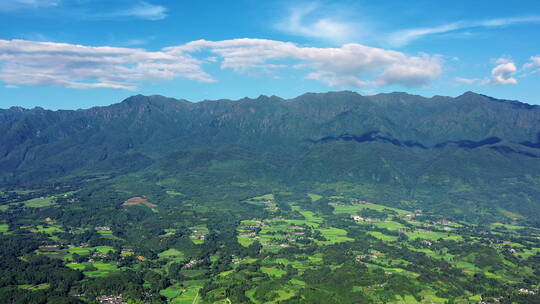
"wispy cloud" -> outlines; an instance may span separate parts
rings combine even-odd
[[[61,0],[2,0],[0,3],[0,11],[13,11],[25,9],[31,9],[49,7],[54,7],[60,4]]]
[[[314,3],[299,5],[289,8],[290,14],[275,25],[278,29],[291,34],[296,35],[327,40],[341,43],[346,42],[350,42],[356,38],[360,32],[360,28],[358,24],[353,22],[344,20],[336,17],[338,15],[334,12],[330,13],[328,7],[322,9],[320,4]]]
[[[158,5],[154,5],[144,1],[140,1],[140,2],[133,6],[126,9],[121,10],[105,15],[112,17],[132,17],[145,20],[161,20],[167,18],[167,9],[163,6]]]
[[[22,10],[38,9],[47,8],[54,9],[55,14],[64,17],[72,17],[88,19],[99,19],[122,18],[149,20],[153,21],[167,18],[167,7],[160,5],[156,5],[144,0],[132,1],[119,1],[113,5],[103,5],[98,11],[95,7],[100,7],[99,5],[95,6],[95,2],[101,2],[107,4],[111,1],[101,0],[91,0],[93,1],[83,0],[74,1],[66,0],[0,0],[0,12],[5,12],[10,13]]]
[[[530,62],[524,64],[522,69],[525,71],[526,71],[526,75],[537,74],[535,73],[540,73],[540,55],[538,56],[534,56],[530,57]]]
[[[217,41],[200,40],[165,48],[159,51],[152,52],[134,48],[123,48],[103,46],[98,47],[59,43],[18,40],[0,40],[0,80],[9,85],[57,86],[80,89],[94,88],[135,89],[140,82],[156,80],[167,80],[180,77],[203,82],[214,82],[214,78],[203,70],[203,65],[220,64],[221,68],[251,75],[278,77],[273,71],[306,71],[306,78],[319,81],[333,87],[349,87],[366,89],[390,85],[400,85],[414,87],[427,85],[442,73],[442,62],[439,56],[423,54],[415,56],[410,56],[400,52],[371,47],[359,44],[348,44],[335,48],[325,48],[303,47],[293,43],[271,40],[246,38]],[[213,57],[208,57],[208,52],[213,53]]]
[[[521,24],[540,23],[540,15],[523,16],[477,20],[462,20],[426,27],[407,28],[393,31],[381,30],[380,21],[366,22],[359,23],[358,15],[355,19],[351,19],[351,12],[339,7],[338,5],[318,2],[302,3],[288,7],[289,14],[277,22],[276,28],[284,32],[294,35],[324,40],[338,43],[365,42],[391,47],[402,47],[414,41],[427,37],[437,35],[444,35],[448,38],[465,37],[470,37],[474,35],[476,30],[480,28],[487,29]],[[359,14],[356,10],[355,15]]]
[[[475,21],[460,21],[441,25],[432,27],[416,28],[401,30],[388,34],[387,40],[391,46],[403,46],[415,40],[421,39],[426,36],[464,30],[476,28],[490,28],[506,26],[525,23],[540,23],[540,16],[526,16],[524,17],[501,18]]]

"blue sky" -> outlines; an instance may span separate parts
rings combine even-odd
[[[157,94],[196,101],[208,99],[255,97],[261,94],[293,97],[306,92],[321,92],[346,89],[369,95],[383,92],[404,91],[425,96],[440,95],[457,96],[469,90],[496,97],[540,104],[540,2],[536,1],[412,1],[250,1],[110,0],[1,0],[0,8],[0,109],[15,106],[72,109],[111,104],[135,94]]]

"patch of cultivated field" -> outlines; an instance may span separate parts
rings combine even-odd
[[[404,215],[410,213],[409,211],[377,204],[366,202],[366,203],[346,205],[338,205],[334,206],[334,214],[338,215],[341,214],[350,214],[348,215],[357,214],[361,211],[365,209],[370,209],[375,210],[380,212],[384,212],[386,210],[394,211],[399,215]]]
[[[60,227],[62,226],[54,225],[46,225],[48,226],[41,225],[37,225],[36,227],[30,230],[32,232],[49,234],[50,235],[57,233],[66,232]]]
[[[97,246],[95,247],[74,247],[66,249],[67,252],[73,254],[75,253],[79,255],[87,255],[95,251],[95,252],[100,253],[107,254],[115,251],[113,247],[109,246]]]
[[[113,240],[122,240],[122,239],[114,235],[112,230],[99,230],[98,233],[105,238]]]
[[[41,208],[51,206],[55,204],[54,201],[55,197],[51,197],[44,197],[31,199],[24,202],[25,207],[36,208]]]
[[[391,242],[396,240],[397,238],[398,237],[394,236],[387,235],[377,231],[371,231],[367,233],[381,240],[386,241],[387,241]]]
[[[18,288],[27,290],[32,291],[42,290],[49,289],[51,284],[45,283],[42,284],[33,285],[31,284],[26,284],[18,285]]]
[[[312,202],[318,201],[319,200],[323,198],[324,197],[318,194],[310,193],[306,194],[309,196]]]
[[[179,284],[176,284],[165,289],[160,291],[160,294],[166,297],[169,303],[180,304],[188,304],[197,303],[198,295],[198,291],[202,288],[203,284],[201,281],[184,281],[183,285]]]
[[[448,240],[452,240],[461,241],[462,239],[461,235],[447,233],[430,231],[422,231],[416,230],[416,231],[408,233],[407,234],[408,238],[412,240],[419,239],[423,239],[433,241],[435,241],[439,239]]]
[[[172,248],[158,254],[159,257],[165,259],[177,261],[181,261],[184,260],[185,256],[183,252],[179,250]]]
[[[321,229],[317,229],[323,236],[326,240],[327,241],[320,241],[319,243],[328,245],[342,242],[353,241],[354,239],[347,237],[347,231],[342,229],[336,228],[319,228]]]
[[[260,268],[262,272],[274,277],[282,277],[285,273],[286,275],[286,271],[281,269],[277,267],[268,266],[264,266]]]
[[[0,233],[5,234],[3,233],[7,233],[9,229],[9,225],[7,224],[0,224]]]
[[[109,276],[113,272],[119,270],[118,266],[114,264],[105,263],[100,261],[94,262],[72,263],[65,264],[66,266],[72,269],[82,271],[84,275],[90,278],[105,277]]]

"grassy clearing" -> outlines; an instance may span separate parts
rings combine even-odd
[[[305,220],[309,222],[310,225],[317,224],[317,225],[323,223],[324,221],[322,218],[315,216],[314,212],[302,210],[298,212],[304,216]]]
[[[169,303],[178,304],[188,304],[197,303],[198,296],[198,292],[202,287],[203,283],[200,281],[184,281],[184,287],[180,284],[176,284],[165,289],[160,291],[160,294],[166,297]]]
[[[253,197],[247,200],[255,201],[270,200],[275,200],[274,194],[265,194],[260,196],[254,197]]]
[[[266,267],[261,267],[261,272],[262,272],[269,275],[269,276],[278,277],[278,278],[281,277],[286,274],[286,271],[283,270],[276,267],[272,267],[264,266]]]
[[[8,210],[9,209],[9,205],[0,205],[0,212],[4,212]]]
[[[461,241],[462,239],[461,235],[446,233],[441,232],[423,231],[415,231],[407,234],[408,238],[412,240],[419,239],[423,239],[433,241],[435,241],[439,239]]]
[[[5,234],[3,233],[7,233],[9,229],[9,225],[7,224],[0,224],[0,233]]]
[[[354,239],[347,237],[347,231],[342,229],[336,228],[320,228],[322,229],[318,229],[327,241],[323,241],[319,243],[328,245],[343,242],[349,241],[353,241]]]
[[[172,248],[158,254],[159,257],[165,259],[173,260],[176,261],[180,261],[184,260],[185,256],[183,252],[179,250]]]
[[[111,272],[117,271],[118,269],[117,265],[105,263],[98,261],[97,262],[91,263],[93,267],[97,268],[97,270],[89,271],[84,271],[83,274],[88,277],[93,278],[100,277],[104,277],[108,276]]]
[[[55,198],[53,197],[42,197],[40,198],[35,198],[24,202],[25,207],[34,208],[41,208],[51,206],[55,204],[54,201]]]
[[[389,222],[380,222],[370,223],[377,227],[382,228],[384,228],[392,231],[396,231],[402,229],[406,229],[407,227],[400,223],[392,221],[387,221]]]
[[[102,237],[113,240],[122,240],[122,239],[118,237],[113,234],[113,231],[109,230],[101,230],[97,231]]]
[[[113,247],[109,246],[97,246],[95,247],[74,247],[66,249],[67,252],[71,254],[85,255],[89,255],[91,253],[95,251],[95,252],[100,253],[107,254],[115,251]]]
[[[370,209],[375,210],[380,212],[384,212],[386,210],[394,211],[399,215],[404,215],[410,213],[408,211],[396,208],[386,206],[372,203],[364,203],[366,204],[344,205],[340,205],[334,206],[334,211],[333,213],[337,215],[342,214],[356,214],[364,209]]]
[[[76,270],[83,271],[83,274],[87,277],[92,278],[105,277],[109,276],[113,272],[119,270],[118,266],[114,264],[105,263],[100,261],[95,262],[71,263],[66,264],[67,267]],[[95,267],[97,270],[90,270],[84,271],[90,267]]]
[[[26,284],[18,285],[18,288],[31,291],[44,290],[45,290],[50,288],[50,284],[46,283],[44,283],[35,285],[30,284]]]
[[[30,230],[31,232],[40,233],[44,233],[50,235],[57,233],[66,232],[60,227],[62,226],[54,225],[47,226],[41,225],[37,225],[35,228]]]
[[[525,228],[524,226],[512,225],[500,223],[494,223],[490,225],[492,229],[493,228],[502,227],[507,229],[510,230],[517,230]]]
[[[380,232],[376,231],[371,231],[367,233],[371,235],[373,235],[372,236],[384,241],[388,241],[391,242],[396,240],[397,238],[397,237],[384,234]]]
[[[314,202],[319,200],[323,198],[323,196],[317,194],[311,193],[306,194],[309,196],[312,202]]]

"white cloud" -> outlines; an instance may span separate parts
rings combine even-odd
[[[516,79],[512,76],[517,72],[517,68],[514,62],[510,61],[506,59],[500,59],[496,62],[500,63],[492,69],[490,83],[495,85],[516,84],[518,83]]]
[[[492,60],[492,62],[497,65],[491,70],[491,77],[487,78],[471,78],[457,77],[455,80],[460,83],[482,85],[499,85],[516,84],[519,82],[514,77],[518,71],[518,70],[514,62],[510,58],[502,57]]]
[[[136,89],[136,85],[141,81],[166,80],[180,77],[205,82],[216,81],[202,69],[202,65],[219,64],[222,69],[227,69],[253,76],[267,76],[278,77],[277,72],[294,70],[300,72],[306,70],[306,78],[319,81],[333,87],[347,87],[362,88],[392,85],[415,86],[424,86],[442,74],[442,63],[439,56],[426,55],[410,56],[400,52],[371,47],[359,44],[346,44],[337,48],[325,48],[305,47],[289,42],[247,38],[218,41],[198,40],[152,52],[141,49],[102,46],[98,47],[60,43],[19,40],[0,40],[0,80],[8,84],[19,84],[47,86],[58,86],[81,89],[94,88]]]
[[[208,49],[222,58],[221,67],[243,72],[261,67],[272,68],[271,61],[294,61],[290,68],[302,68],[311,70],[307,77],[335,87],[353,87],[358,88],[370,85],[377,86],[395,85],[414,86],[424,86],[439,76],[442,72],[442,63],[439,56],[432,56],[424,54],[419,56],[409,56],[404,53],[361,45],[353,43],[344,45],[338,48],[326,48],[302,47],[290,42],[286,42],[261,39],[251,39],[245,38],[220,41],[208,41],[204,40],[194,41],[181,46],[164,49],[173,52],[192,52]],[[277,67],[284,68],[283,64],[278,64]]]
[[[319,5],[312,3],[312,4],[294,7],[290,9],[291,13],[275,26],[281,30],[296,35],[327,40],[341,43],[345,42],[349,42],[359,35],[359,26],[355,23],[315,14],[320,9]],[[335,16],[337,14],[331,14]]]
[[[173,55],[164,51],[151,52],[140,49],[109,47],[95,47],[61,43],[28,41],[24,40],[0,40],[0,80],[11,85],[20,84],[24,85],[57,86],[80,89],[93,88],[108,88],[132,90],[136,89],[136,83],[143,81],[172,79],[177,77],[181,77],[206,82],[214,81],[212,77],[203,71],[200,66],[200,61],[188,55],[180,54]]]
[[[165,7],[158,5],[154,5],[144,1],[140,1],[139,3],[134,6],[127,9],[107,14],[111,17],[132,17],[145,20],[161,20],[167,18],[167,10]]]
[[[402,30],[391,33],[387,35],[387,40],[390,45],[395,46],[403,46],[413,41],[424,37],[430,35],[446,33],[461,30],[480,27],[485,28],[489,28],[514,25],[514,24],[527,23],[540,23],[540,16],[529,16],[525,17],[501,18],[476,21],[462,21],[445,24],[439,26],[422,28],[415,28]]]

